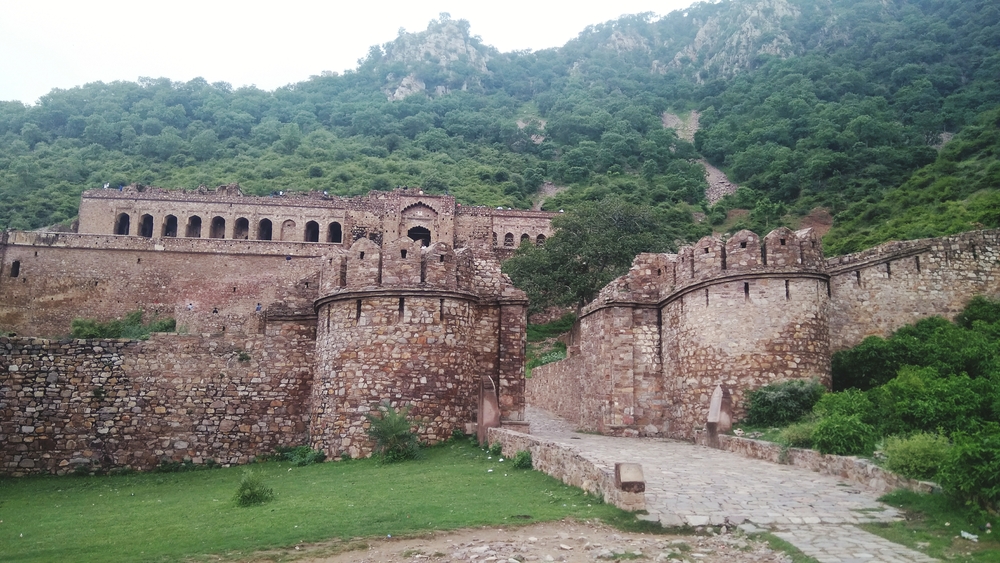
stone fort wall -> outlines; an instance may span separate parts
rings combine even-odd
[[[6,232],[0,244],[0,329],[7,339],[0,350],[2,431],[0,462],[5,473],[60,472],[77,463],[148,468],[165,459],[240,463],[280,445],[313,444],[331,456],[368,454],[365,416],[387,398],[395,406],[412,405],[424,441],[433,442],[476,420],[480,389],[487,386],[496,396],[502,422],[522,422],[526,299],[501,272],[492,240],[495,227],[545,236],[552,214],[462,207],[453,198],[403,190],[348,199],[311,195],[258,198],[243,196],[235,186],[189,192],[133,188],[93,191],[83,195],[79,233]],[[133,310],[175,318],[183,335],[158,335],[144,343],[27,339],[16,334],[60,336],[69,332],[72,318],[116,319]],[[279,228],[289,221],[312,230],[271,230],[271,240],[255,240],[251,232],[235,231],[266,221]],[[342,241],[316,241],[316,226],[340,221]],[[197,213],[202,231],[184,231]],[[180,232],[161,230],[168,217]]]
[[[887,244],[856,254],[824,260],[818,238],[811,232],[779,229],[762,238],[745,230],[725,240],[707,237],[675,254],[638,255],[629,273],[609,285],[583,310],[565,360],[534,369],[526,388],[526,400],[559,413],[584,429],[617,434],[668,435],[689,438],[705,424],[712,392],[718,384],[730,390],[737,418],[743,415],[745,392],[779,380],[816,378],[828,385],[830,356],[834,351],[853,346],[869,335],[885,336],[901,326],[931,315],[955,316],[974,295],[1000,296],[1000,231],[982,231],[936,239]]]
[[[155,334],[147,341],[51,340],[0,336],[0,471],[9,475],[68,472],[78,465],[151,469],[164,460],[190,459],[197,464],[210,459],[223,464],[245,463],[278,447],[305,444],[309,426],[309,402],[314,366],[314,328],[310,323],[271,323],[266,334],[202,336]]]

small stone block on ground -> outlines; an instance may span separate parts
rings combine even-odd
[[[627,492],[640,493],[645,491],[645,481],[641,464],[635,463],[615,463],[615,484],[618,489]]]

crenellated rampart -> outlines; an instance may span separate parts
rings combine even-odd
[[[938,239],[892,243],[852,255],[824,260],[819,239],[810,229],[796,232],[782,228],[761,237],[745,230],[724,239],[709,236],[672,254],[644,254],[637,256],[630,271],[604,288],[581,312],[567,360],[536,368],[527,386],[527,401],[574,420],[582,428],[606,433],[661,434],[690,438],[705,422],[713,390],[720,385],[731,391],[736,417],[743,415],[745,392],[778,380],[815,378],[828,385],[831,352],[859,343],[866,335],[885,335],[905,324],[932,315],[954,316],[973,295],[1000,296],[998,231],[975,232]]]

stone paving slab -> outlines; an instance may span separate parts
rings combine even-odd
[[[873,562],[896,563],[922,563],[933,562],[937,560],[919,552],[899,545],[850,525],[827,525],[825,526],[814,526],[796,527],[774,532],[776,536],[796,546],[804,553],[823,563],[869,563]]]
[[[884,540],[863,539],[878,537],[855,528],[851,524],[895,521],[903,517],[899,511],[876,500],[876,495],[850,482],[804,469],[743,457],[736,454],[679,441],[653,438],[621,438],[579,433],[571,425],[544,411],[529,406],[526,410],[532,434],[573,450],[597,464],[610,467],[616,462],[641,463],[646,481],[645,500],[650,519],[657,519],[665,526],[737,525],[748,522],[767,528],[786,530],[790,543],[823,562],[870,561],[935,561],[928,557]],[[846,537],[859,539],[849,542],[841,539]],[[822,553],[822,558],[809,552]]]

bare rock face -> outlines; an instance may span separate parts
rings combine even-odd
[[[410,72],[402,77],[391,74],[387,76],[387,82],[383,89],[389,100],[399,100],[416,93],[443,95],[457,88],[464,90],[479,85],[476,75],[488,73],[487,64],[491,57],[491,49],[469,34],[469,23],[464,20],[453,20],[446,14],[442,14],[440,19],[431,21],[426,31],[415,33],[401,31],[397,39],[384,45],[385,56],[384,61],[389,64],[404,63]],[[440,76],[437,72],[429,72],[429,67],[445,70],[445,83],[428,84],[426,78],[432,74]]]
[[[732,74],[747,67],[759,55],[764,54],[786,57],[794,53],[793,43],[781,26],[782,18],[799,16],[799,10],[786,0],[762,0],[755,3],[734,4],[737,8],[709,18],[701,23],[696,36],[692,43],[677,53],[671,63],[654,65],[654,71],[664,72],[669,68],[679,68],[693,61],[703,61],[700,66],[704,68],[715,68],[724,75]]]

